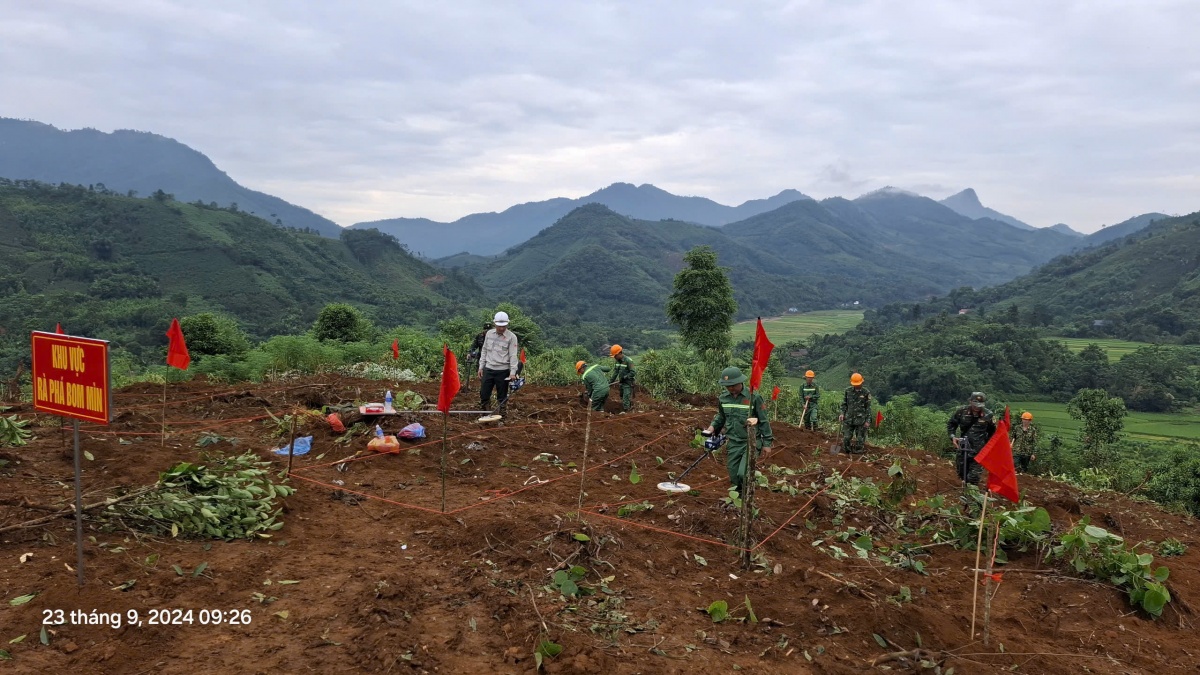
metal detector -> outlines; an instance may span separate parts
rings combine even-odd
[[[679,482],[706,458],[722,446],[726,440],[726,436],[722,434],[706,434],[701,430],[701,435],[705,436],[704,447],[704,453],[699,457],[681,474],[673,480],[658,483],[657,487],[660,491],[675,493],[687,492],[691,490],[691,486]]]

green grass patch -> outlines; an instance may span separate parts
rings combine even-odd
[[[1183,413],[1147,413],[1130,411],[1124,422],[1124,432],[1131,441],[1200,441],[1200,415],[1193,412]],[[1041,429],[1042,437],[1047,438],[1052,434],[1057,434],[1066,441],[1073,442],[1077,436],[1081,423],[1069,416],[1064,403],[1021,401],[1010,401],[1009,405],[1014,422],[1022,412],[1028,411],[1034,414],[1034,423]]]
[[[863,310],[822,310],[762,319],[764,328],[772,342],[777,345],[796,340],[805,340],[814,334],[837,334],[844,333],[860,323],[863,317]],[[734,342],[752,341],[754,337],[756,322],[752,320],[736,323],[732,330]]]
[[[1109,361],[1114,362],[1143,346],[1150,346],[1151,343],[1129,341],[1116,339],[1049,337],[1049,340],[1061,341],[1073,352],[1078,353],[1091,344],[1096,344],[1106,351]]]

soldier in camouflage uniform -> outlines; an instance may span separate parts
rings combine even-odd
[[[809,369],[805,374],[805,382],[801,387],[800,392],[806,407],[804,410],[804,419],[801,420],[803,428],[810,430],[816,430],[817,411],[820,397],[820,391],[818,387],[814,382],[815,372]]]
[[[973,392],[967,405],[959,407],[952,415],[947,424],[947,431],[956,449],[956,474],[966,483],[978,483],[983,474],[982,466],[975,461],[975,457],[995,432],[996,426],[992,412],[985,407],[986,397],[982,392]]]
[[[859,454],[865,453],[866,449],[865,445],[870,416],[870,405],[871,395],[869,390],[863,386],[863,377],[858,373],[853,373],[850,379],[851,385],[845,391],[839,419],[842,425],[843,449],[846,453]]]
[[[740,495],[744,494],[743,485],[748,466],[747,453],[749,444],[748,427],[755,427],[757,452],[773,445],[773,435],[763,397],[756,392],[752,394],[745,389],[746,376],[736,366],[723,369],[719,384],[727,389],[719,397],[717,414],[704,432],[711,435],[724,429],[727,439],[727,468],[732,486]]]
[[[610,383],[619,383],[623,412],[629,412],[632,407],[635,373],[632,360],[624,354],[621,345],[613,345],[609,350],[615,362],[610,375]]]
[[[1013,429],[1010,436],[1013,454],[1016,468],[1023,473],[1028,473],[1030,465],[1036,458],[1038,435],[1038,428],[1032,424],[1033,414],[1027,411],[1021,415],[1022,422],[1020,426]]]

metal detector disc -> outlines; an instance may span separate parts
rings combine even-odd
[[[494,414],[481,417],[476,421],[481,423],[485,423],[498,421],[502,419],[502,415]]]
[[[689,485],[672,481],[668,481],[664,482],[660,482],[657,486],[659,490],[667,492],[678,493],[687,492],[691,490]]]

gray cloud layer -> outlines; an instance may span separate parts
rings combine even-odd
[[[847,195],[890,184],[939,197],[972,185],[988,205],[1040,226],[1062,221],[1086,231],[1145,211],[1188,212],[1200,209],[1200,55],[1194,47],[1200,4],[1189,0],[1021,2],[795,0],[790,2],[344,2],[128,0],[113,2],[0,0],[0,115],[36,119],[62,127],[133,128],[169,135],[204,152],[239,182],[316,210],[344,224],[399,215],[445,219],[551,196],[579,196],[614,181],[651,182],[665,189],[735,203],[792,187],[816,196]]]

